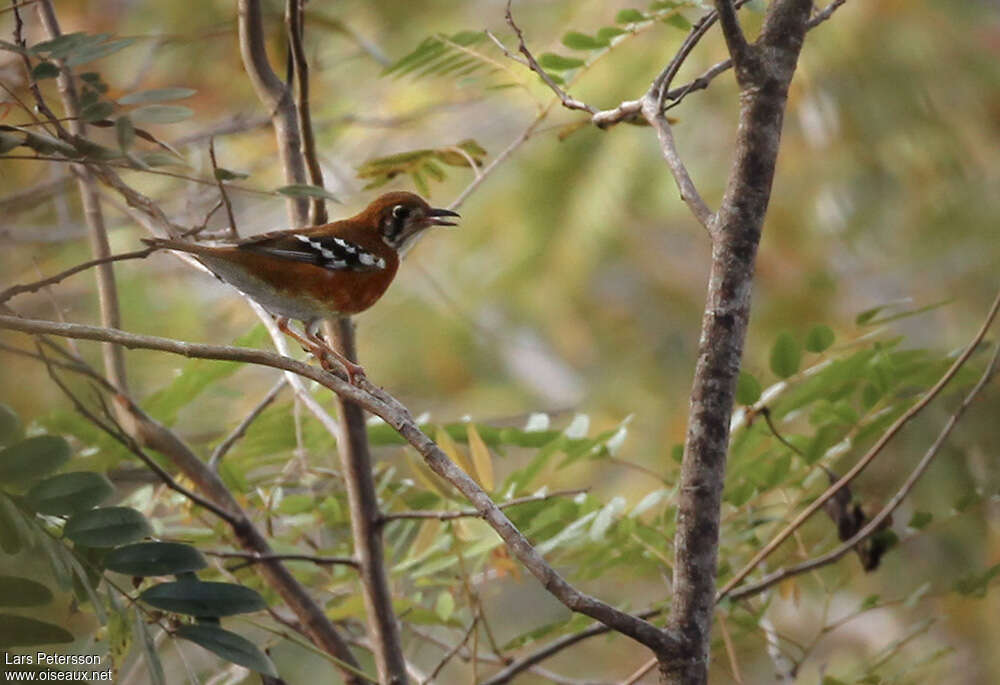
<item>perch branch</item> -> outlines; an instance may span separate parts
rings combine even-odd
[[[677,638],[670,632],[659,629],[638,616],[626,613],[578,590],[553,569],[474,480],[459,467],[427,436],[421,431],[406,408],[388,393],[375,389],[371,392],[348,383],[340,376],[267,351],[247,348],[198,344],[98,327],[30,319],[0,315],[0,328],[72,338],[110,342],[132,348],[152,349],[189,357],[243,362],[289,371],[313,380],[383,419],[421,454],[429,468],[456,487],[473,505],[488,524],[499,534],[513,554],[542,583],[545,588],[571,610],[587,615],[665,655],[675,648]],[[199,461],[202,472],[198,474],[198,481],[207,478],[219,484],[226,496],[231,497],[214,474]]]

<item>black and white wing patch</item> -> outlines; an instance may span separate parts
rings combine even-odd
[[[285,259],[309,263],[331,270],[370,271],[384,269],[386,264],[384,259],[364,249],[355,243],[336,236],[313,236],[302,234],[293,234],[275,238],[243,243],[240,248]]]

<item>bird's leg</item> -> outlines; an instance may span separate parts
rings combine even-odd
[[[361,365],[355,363],[335,349],[326,341],[320,336],[317,330],[322,320],[308,323],[305,329],[307,338],[311,341],[314,346],[319,347],[325,352],[330,353],[344,368],[347,374],[349,382],[353,385],[357,385],[356,380],[358,377],[364,378],[366,375],[364,369]],[[320,357],[322,364],[323,362],[322,357]]]
[[[286,317],[276,317],[276,323],[280,331],[297,341],[303,348],[317,359],[324,370],[330,371],[332,367],[326,358],[328,353],[336,354],[337,353],[321,340],[315,340],[310,336],[304,336],[299,333],[289,325],[289,319]],[[349,382],[354,382],[348,369],[348,374]]]

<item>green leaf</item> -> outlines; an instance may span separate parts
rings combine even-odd
[[[123,154],[128,152],[134,141],[136,133],[134,125],[130,117],[126,116],[119,116],[115,122],[116,136],[119,147]]]
[[[129,94],[118,99],[118,102],[123,105],[142,104],[182,99],[192,96],[198,91],[187,88],[164,88],[150,90]]]
[[[104,566],[109,570],[131,576],[141,577],[167,575],[175,575],[197,571],[206,567],[207,562],[198,550],[188,544],[169,542],[140,542],[116,548],[108,553],[104,560]]]
[[[741,371],[738,377],[736,389],[736,400],[739,404],[748,405],[752,405],[758,401],[762,392],[762,387],[758,380],[752,375],[746,372]]]
[[[599,39],[579,32],[569,32],[563,36],[562,41],[563,45],[572,49],[579,50],[591,50],[600,49],[608,46],[608,41]]]
[[[39,63],[33,68],[31,73],[32,77],[35,81],[58,77],[60,72],[59,68],[55,63],[44,61]]]
[[[152,529],[142,514],[134,509],[126,507],[105,507],[84,512],[71,517],[64,527],[64,535],[79,545],[87,547],[112,547],[136,541],[152,533]]]
[[[816,433],[813,439],[808,446],[804,453],[803,457],[807,463],[812,464],[816,462],[824,456],[827,450],[839,442],[850,428],[840,425],[823,425]]]
[[[992,566],[981,573],[975,573],[964,576],[954,583],[953,588],[957,593],[967,596],[980,597],[984,597],[991,581],[996,577],[1000,576],[1000,563]]]
[[[0,647],[4,648],[69,643],[74,641],[73,635],[62,627],[23,616],[7,614],[0,614]]]
[[[180,122],[190,117],[195,113],[188,107],[173,105],[158,105],[154,104],[135,109],[130,114],[134,122],[146,124],[168,124]]]
[[[24,136],[20,136],[4,131],[0,131],[0,154],[3,154],[15,148],[25,144],[25,140]]]
[[[798,343],[792,334],[788,332],[782,332],[773,345],[770,356],[770,369],[780,378],[787,378],[795,374],[799,369],[801,357],[801,351]]]
[[[29,579],[20,577],[2,575],[0,579],[0,606],[9,607],[25,607],[45,605],[52,601],[54,595],[46,586]]]
[[[915,511],[910,520],[908,526],[920,530],[924,528],[932,522],[933,518],[933,514],[929,512],[919,511]]]
[[[234,171],[220,167],[215,170],[214,175],[217,180],[226,181],[247,179],[251,175],[248,173]]]
[[[615,18],[616,23],[624,24],[629,23],[634,23],[644,21],[647,17],[639,10],[632,8],[628,8],[619,11]]]
[[[0,482],[21,484],[56,470],[70,458],[71,451],[68,442],[59,435],[42,435],[24,440],[0,451]]]
[[[182,625],[175,632],[176,636],[194,643],[230,662],[277,679],[278,674],[273,663],[255,644],[239,635],[213,624],[202,623]]]
[[[23,526],[20,510],[6,497],[0,494],[0,548],[5,554],[12,555],[16,554],[23,548],[21,530]]]
[[[865,597],[860,606],[858,611],[862,611],[872,609],[879,605],[880,601],[880,595],[876,594],[872,594]]]
[[[821,353],[830,347],[833,343],[835,339],[835,335],[832,329],[828,326],[820,324],[813,327],[807,334],[805,340],[805,345],[806,350],[816,353]]]
[[[664,23],[684,31],[690,30],[692,26],[689,20],[687,20],[682,14],[673,14],[663,19]]]
[[[26,495],[26,501],[31,508],[40,513],[50,515],[72,515],[93,508],[112,495],[115,489],[104,475],[93,472],[72,472],[55,475],[36,484]]]
[[[167,611],[196,616],[208,616],[221,617],[258,611],[266,609],[267,605],[262,596],[254,590],[240,585],[220,582],[204,582],[188,579],[179,581],[163,583],[150,587],[139,596],[141,600],[154,607]]]
[[[443,591],[438,594],[435,604],[434,612],[443,621],[447,622],[451,617],[454,611],[455,605],[454,597],[447,591]]]
[[[584,65],[586,63],[581,59],[568,57],[552,53],[543,53],[538,59],[539,65],[546,69],[552,69],[557,71],[561,71],[576,68]]]
[[[78,154],[76,148],[69,144],[63,141],[41,132],[35,131],[24,131],[25,139],[22,144],[33,149],[40,154],[47,154],[58,153],[70,157],[74,157]]]
[[[612,39],[616,37],[628,33],[624,30],[616,27],[602,27],[597,32],[596,36],[598,40],[609,44]]]
[[[317,186],[306,184],[291,184],[276,189],[277,193],[290,197],[308,197],[306,198],[318,197],[328,199],[339,203],[338,198],[324,189]]]
[[[23,426],[19,417],[15,411],[5,404],[0,403],[0,445],[7,445],[17,440],[19,440],[23,433]],[[5,151],[0,148],[0,152]]]
[[[170,384],[146,400],[145,405],[147,412],[166,424],[172,424],[180,411],[207,389],[217,386],[219,382],[237,372],[244,364],[237,362],[224,362],[198,359],[194,359],[184,363],[183,367]],[[233,345],[241,347],[256,347],[266,339],[266,330],[260,325],[253,327],[250,331],[234,340]]]
[[[77,66],[112,54],[134,43],[136,39],[126,38],[95,45],[91,45],[73,51],[66,60],[67,66]]]
[[[110,102],[101,100],[89,105],[83,108],[80,114],[81,119],[88,122],[96,121],[108,118],[114,110],[114,106]]]
[[[45,41],[36,44],[29,49],[31,53],[38,54],[46,52],[55,58],[62,58],[69,54],[70,51],[88,43],[97,43],[101,42],[110,36],[110,34],[100,34],[91,36],[83,32],[73,32]]]

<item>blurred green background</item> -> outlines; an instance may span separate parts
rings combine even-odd
[[[432,233],[409,255],[393,288],[377,307],[357,318],[360,356],[372,379],[433,420],[522,424],[529,412],[546,411],[562,426],[577,412],[589,414],[594,429],[607,429],[634,415],[619,457],[668,478],[675,468],[669,450],[682,440],[709,258],[709,241],[681,202],[648,127],[566,128],[585,117],[554,106],[532,134],[463,204],[461,228]],[[892,325],[909,346],[951,350],[971,338],[997,288],[1000,263],[1000,17],[996,1],[871,0],[850,2],[808,36],[790,96],[778,172],[760,252],[745,368],[767,380],[769,346],[781,330],[801,336],[815,323],[829,324],[843,342],[861,334],[853,319],[862,310],[905,299],[912,308],[948,301],[938,308]],[[376,196],[355,173],[370,158],[475,139],[494,160],[550,102],[552,94],[487,42],[477,47],[504,67],[465,75],[383,77],[384,70],[430,35],[488,28],[514,46],[503,20],[503,3],[489,0],[396,3],[347,1],[308,6],[306,36],[312,75],[313,116],[328,189],[344,201],[329,207],[332,216],[348,216]],[[63,28],[138,38],[127,50],[96,63],[113,96],[148,88],[192,87],[193,118],[148,129],[180,150],[189,167],[168,170],[210,177],[205,131],[215,131],[220,166],[251,174],[237,185],[268,191],[284,184],[269,126],[242,69],[235,34],[234,2],[198,3],[56,2]],[[871,592],[909,591],[931,581],[933,595],[968,570],[1000,562],[1000,465],[995,418],[1000,405],[994,381],[914,496],[926,507],[943,506],[970,489],[988,495],[984,506],[895,549],[878,572],[833,596],[845,606]],[[0,286],[27,281],[82,261],[88,254],[77,194],[63,165],[0,159]],[[852,622],[829,637],[800,680],[814,679],[825,663],[848,663],[900,636],[902,622],[927,613],[940,618],[927,642],[956,650],[928,682],[991,683],[1000,678],[1000,600],[995,592],[984,599],[930,599],[898,614],[883,612]],[[125,329],[222,345],[246,333],[257,320],[233,290],[165,255],[117,266]],[[728,73],[672,111],[681,154],[710,207],[719,202],[730,162],[737,108],[735,83]],[[572,94],[601,108],[641,95],[686,34],[663,23],[618,46],[573,84]],[[210,388],[177,418],[184,435],[213,438],[247,412],[274,381],[274,375],[252,368]],[[569,29],[593,33],[630,2],[560,1],[514,3],[532,50],[566,52],[558,40]],[[66,403],[37,364],[6,354],[0,357],[0,399],[26,417],[40,417]],[[926,413],[854,487],[872,500],[891,496],[902,460],[910,464],[946,416],[941,408]],[[217,199],[216,189],[162,176],[123,172],[180,224],[197,225]],[[658,483],[643,471],[610,462],[584,462],[560,473],[553,486],[591,485],[599,498],[623,495],[632,505]],[[26,316],[96,323],[94,282],[88,273],[13,304]],[[277,195],[232,191],[238,226],[243,235],[287,227],[285,201]],[[184,361],[165,354],[128,353],[133,393],[143,399],[167,385]],[[623,678],[646,658],[642,650],[620,642],[598,644],[582,658],[594,679]],[[774,623],[787,635],[810,634],[819,602],[808,595],[775,599]],[[109,194],[105,206],[114,251],[135,250],[144,232]],[[773,669],[761,641],[747,638],[736,645],[746,682],[768,682]],[[721,37],[712,32],[686,62],[679,83],[726,57]],[[447,179],[430,185],[432,203],[445,206],[474,178],[469,168],[447,167]],[[23,93],[23,71],[15,53],[0,53],[0,81]],[[279,3],[269,2],[272,56],[283,59]],[[24,114],[0,93],[0,123],[22,123]],[[40,40],[34,12],[27,7],[29,44]],[[10,39],[11,13],[0,14],[0,34]],[[386,188],[415,189],[402,175]],[[83,354],[99,362],[95,346],[80,344]],[[743,10],[750,30],[761,16]],[[223,227],[221,211],[208,227]]]

